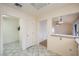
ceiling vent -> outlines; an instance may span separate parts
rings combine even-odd
[[[22,7],[22,5],[18,3],[13,4],[18,7]]]
[[[44,7],[50,4],[48,3],[30,3],[30,5],[31,5],[37,9],[43,8]]]

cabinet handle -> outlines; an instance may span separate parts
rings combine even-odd
[[[61,36],[60,39],[61,40],[62,40]]]

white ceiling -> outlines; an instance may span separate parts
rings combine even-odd
[[[28,8],[26,7],[32,8],[38,10],[44,8],[42,7],[46,7],[52,3],[18,3],[22,5],[21,9],[22,8]],[[13,7],[16,7],[14,3],[2,3],[2,4]],[[17,8],[19,8],[18,6]]]
[[[63,6],[70,5],[68,3],[19,3],[24,7],[21,7],[21,8],[14,5],[14,3],[3,3],[1,4],[15,9],[16,9],[21,11],[25,13],[36,17],[40,17],[40,15],[45,15],[47,12],[47,14],[53,10],[55,10],[55,9]],[[71,6],[72,3],[70,3]],[[73,3],[73,5],[74,5],[74,4]]]
[[[21,8],[14,5],[14,3],[3,3],[0,5],[2,5],[16,9],[28,14],[34,16],[38,17],[40,12],[39,13],[40,9],[41,9],[48,6],[49,5],[51,4],[47,3],[18,3],[22,5],[22,7]]]
[[[30,6],[31,4],[34,8],[39,9],[40,9],[47,6],[48,5],[50,4],[48,3],[30,3]]]

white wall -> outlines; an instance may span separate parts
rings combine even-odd
[[[5,15],[8,17],[4,17],[3,15],[3,42],[4,44],[14,42],[18,40],[19,40],[19,33],[18,29],[19,25],[19,19],[11,17],[12,16],[9,16]]]
[[[36,40],[36,21],[34,17],[32,16],[30,16],[23,12],[18,10],[19,9],[11,8],[7,6],[0,5],[1,11],[1,13],[7,15],[5,14],[9,15],[14,16],[20,19],[20,24],[19,22],[21,30],[20,31],[20,42],[22,46],[22,49],[24,49],[32,45],[33,42],[32,41]],[[0,47],[1,50],[0,51],[2,51],[2,49]],[[1,19],[0,21],[1,23]],[[2,40],[2,39],[1,38],[1,40]]]

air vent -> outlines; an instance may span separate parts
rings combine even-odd
[[[22,5],[18,3],[13,4],[18,7],[22,7]]]

